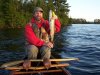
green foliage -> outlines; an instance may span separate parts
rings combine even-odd
[[[64,25],[68,24],[68,18],[69,20],[68,16],[69,8],[68,10],[69,7],[67,1],[68,0],[55,0],[55,5],[57,14],[60,19],[62,24]]]
[[[44,15],[44,18],[47,19],[48,19],[48,15],[49,15],[48,13],[51,8],[58,16],[63,26],[64,25],[65,25],[69,23],[70,22],[69,19],[68,14],[69,10],[69,6],[68,5],[67,0],[0,0],[0,27],[23,27],[32,17],[33,12],[34,8],[38,6],[39,7],[43,8],[44,12],[43,11]]]

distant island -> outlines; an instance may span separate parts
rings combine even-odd
[[[75,24],[100,24],[100,19],[94,19],[94,21],[86,21],[86,19],[80,18],[70,18],[70,23]]]

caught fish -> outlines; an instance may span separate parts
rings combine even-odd
[[[49,42],[49,38],[48,34],[44,28],[42,27],[41,26],[41,31],[42,35],[41,36],[42,40],[46,41],[44,42]]]
[[[49,19],[50,31],[50,41],[53,42],[54,38],[55,28],[55,24],[54,26],[55,22],[54,24],[55,19],[53,18],[55,15],[55,14],[51,9],[49,12]]]

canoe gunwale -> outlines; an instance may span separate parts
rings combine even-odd
[[[60,69],[56,70],[46,70],[34,71],[22,72],[20,72],[12,71],[12,75],[25,74],[30,74],[43,73],[60,73],[64,72]]]
[[[69,71],[64,68],[69,66],[69,64],[67,63],[60,63],[60,61],[66,61],[66,60],[66,59],[58,60],[58,58],[55,62],[54,59],[51,59],[52,65],[53,65],[55,66],[48,68],[50,69],[46,69],[43,65],[43,62],[42,60],[36,60],[38,61],[31,60],[31,61],[33,64],[37,62],[38,62],[42,63],[42,65],[40,65],[37,67],[33,67],[34,65],[31,66],[27,71],[24,69],[23,69],[22,65],[18,65],[23,63],[22,59],[21,62],[19,61],[18,60],[19,64],[9,67],[5,67],[6,68],[2,67],[4,68],[1,67],[1,69],[10,70],[11,72],[11,74],[9,75],[23,75],[21,74],[25,75],[30,74],[28,75],[33,74],[40,73],[44,75],[45,75],[46,72],[46,75],[54,75],[52,74],[59,75],[71,75]],[[68,61],[75,60],[79,60],[77,58],[75,59],[71,59],[67,60]],[[5,64],[3,65],[5,66]],[[36,66],[36,65],[35,64],[35,66]],[[41,69],[41,67],[42,67],[42,68]],[[36,69],[37,68],[39,69]]]

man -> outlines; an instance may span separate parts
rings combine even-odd
[[[42,58],[44,62],[43,62],[45,67],[50,67],[51,63],[49,60],[50,59],[51,51],[51,47],[52,49],[54,45],[53,44],[53,43],[48,40],[49,32],[50,34],[49,22],[46,20],[44,20],[43,15],[43,9],[39,7],[36,7],[34,10],[33,14],[33,18],[31,20],[25,27],[25,35],[27,43],[26,47],[27,51],[27,56],[29,60],[26,60],[25,61],[23,64],[24,69],[25,68],[29,68],[30,66],[30,62],[28,61],[31,59],[37,59],[38,52],[39,53],[41,54],[41,60]],[[55,33],[60,31],[60,26],[61,28],[60,24],[61,25],[59,20],[58,20],[57,16],[52,17],[55,19]]]

